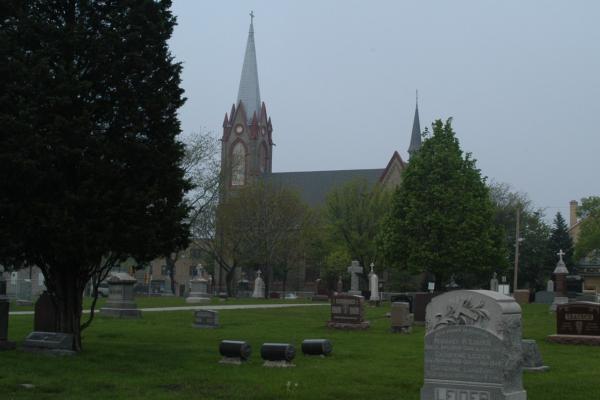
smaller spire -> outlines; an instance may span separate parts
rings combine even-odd
[[[413,125],[410,144],[408,149],[409,157],[415,152],[419,150],[421,146],[421,133],[419,116],[418,109],[418,89],[416,92],[416,105],[413,123]]]

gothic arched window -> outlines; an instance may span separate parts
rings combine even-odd
[[[232,186],[240,186],[245,184],[246,164],[246,151],[245,147],[242,142],[237,142],[233,147],[231,161],[232,159],[231,172],[231,182]]]

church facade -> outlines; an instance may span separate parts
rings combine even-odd
[[[333,188],[355,179],[363,179],[373,185],[380,184],[386,187],[394,187],[400,184],[402,172],[407,165],[396,150],[383,168],[375,169],[363,169],[320,171],[272,172],[273,146],[273,125],[265,104],[261,100],[259,84],[253,22],[251,20],[236,103],[231,108],[223,120],[221,159],[221,169],[226,180],[225,187],[225,195],[261,179],[297,190],[305,202],[311,206],[318,206],[324,203],[328,192]],[[419,149],[421,144],[421,132],[417,105],[415,112],[409,150],[409,154]]]

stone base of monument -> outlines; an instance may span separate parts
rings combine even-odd
[[[312,301],[324,302],[328,302],[329,301],[329,297],[328,295],[324,295],[318,294],[320,295],[315,295],[312,297]]]
[[[16,305],[19,306],[32,306],[35,304],[32,301],[28,300],[16,300]]]
[[[99,310],[100,315],[109,317],[120,318],[142,318],[142,311],[136,308],[129,308],[111,307],[107,302],[107,307],[104,307]]]
[[[241,358],[235,357],[222,357],[219,361],[220,364],[241,365],[246,361]]]
[[[346,323],[342,322],[328,321],[327,323],[327,327],[335,329],[348,330],[364,330],[369,328],[370,326],[370,321],[363,321],[359,323]]]
[[[523,366],[522,367],[524,371],[533,372],[544,372],[549,371],[550,367],[543,365],[543,361],[537,345],[537,341],[530,339],[523,339],[522,342]]]
[[[0,340],[0,351],[14,350],[16,347],[16,343],[12,341],[4,340]]]
[[[567,297],[563,297],[555,296],[554,300],[550,307],[550,311],[555,312],[556,310],[558,305],[567,304],[569,303],[569,298]]]
[[[200,296],[193,293],[191,293],[189,297],[187,297],[185,301],[190,304],[199,303],[205,303],[210,301],[210,298],[205,296],[203,297]]]
[[[22,350],[30,352],[39,352],[54,355],[74,355],[77,353],[73,349],[73,344],[74,338],[72,334],[59,333],[55,332],[31,332],[26,338],[21,348]]]
[[[441,381],[438,383],[426,382],[424,386],[421,390],[421,399],[439,400],[454,399],[475,399],[482,400],[486,399],[511,400],[527,400],[527,396],[526,391],[522,390],[513,392],[504,392],[501,387],[494,385],[463,385],[452,384],[447,381]]]
[[[547,336],[546,340],[553,343],[564,344],[587,345],[600,346],[600,336],[571,335],[559,334]]]
[[[295,367],[296,365],[290,362],[284,360],[278,361],[268,361],[270,360],[264,361],[263,366],[263,367],[276,368],[284,368]]]

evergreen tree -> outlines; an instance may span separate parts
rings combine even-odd
[[[494,211],[486,185],[470,154],[463,155],[449,119],[445,124],[438,120],[433,125],[433,135],[424,141],[420,150],[411,156],[410,162],[402,177],[402,184],[394,194],[392,208],[382,235],[382,243],[389,260],[395,262],[401,269],[415,273],[426,272],[435,275],[436,288],[443,290],[453,277],[458,284],[464,287],[484,287],[493,269],[506,266],[505,250],[501,243],[499,231],[493,221]]]
[[[547,262],[553,269],[558,259],[556,255],[561,249],[565,254],[562,259],[570,270],[573,266],[573,255],[574,251],[573,242],[568,232],[568,227],[565,220],[562,216],[560,212],[557,212],[553,224],[548,242],[548,255]]]
[[[114,265],[130,256],[140,263],[171,252],[187,244],[188,226],[183,222],[188,212],[183,197],[188,187],[181,164],[184,146],[175,139],[181,130],[176,111],[184,102],[180,85],[181,65],[174,62],[167,45],[176,21],[169,9],[171,1],[132,0],[52,0],[9,1],[3,8],[0,43],[5,58],[0,66],[0,208],[0,262],[12,265],[37,265],[43,272],[47,288],[56,307],[59,331],[75,334],[74,350],[81,350],[81,330],[89,326],[92,316],[81,324],[83,290],[90,279],[96,287]]]

